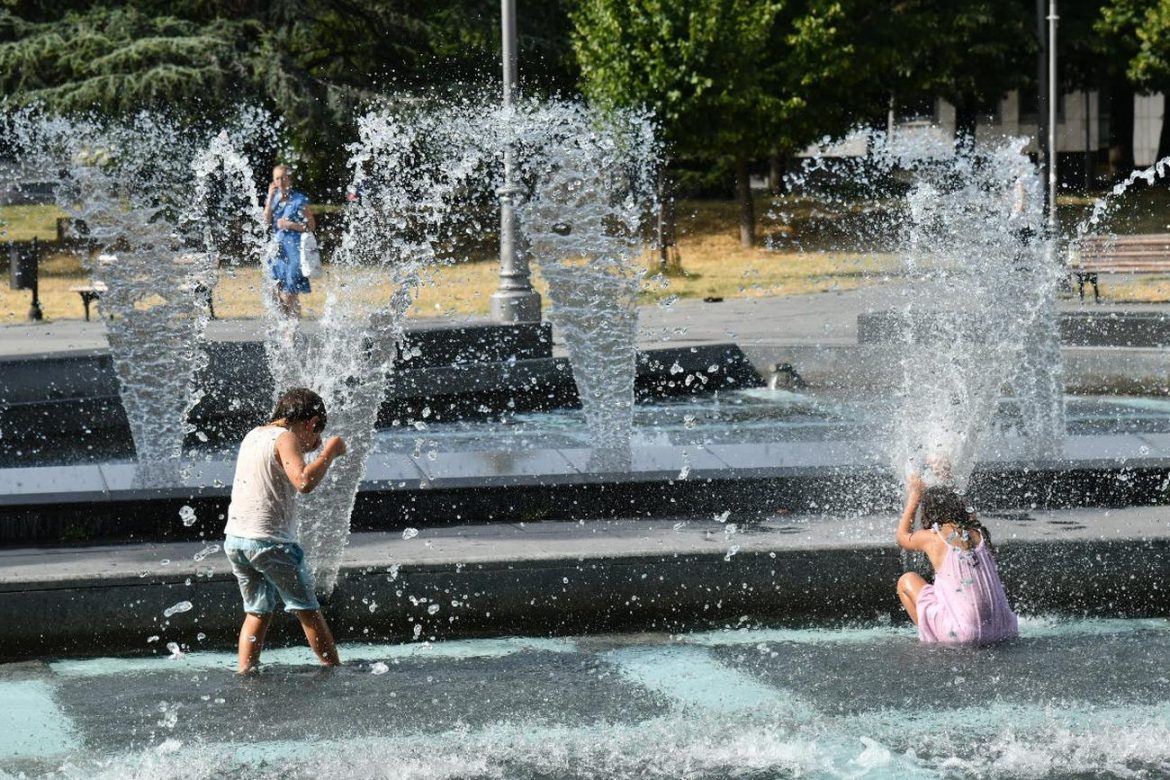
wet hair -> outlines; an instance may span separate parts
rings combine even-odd
[[[921,503],[921,523],[924,528],[930,528],[934,525],[953,525],[962,531],[976,531],[985,539],[990,547],[990,536],[967,499],[952,488],[944,486],[932,486],[924,491]]]
[[[280,396],[271,415],[270,422],[284,420],[290,423],[297,422],[306,422],[318,416],[322,430],[326,422],[327,415],[324,403],[320,396],[315,392],[306,388],[292,388],[287,390]]]

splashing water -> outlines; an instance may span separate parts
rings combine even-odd
[[[441,111],[398,114],[390,107],[373,111],[359,119],[359,140],[351,146],[352,188],[360,197],[347,213],[344,235],[333,260],[335,272],[343,276],[346,284],[329,295],[316,333],[297,332],[294,338],[268,339],[270,365],[278,390],[298,384],[316,389],[329,409],[329,433],[345,437],[348,454],[334,462],[325,481],[302,501],[299,512],[301,538],[320,590],[327,593],[333,589],[349,532],[349,518],[372,445],[375,425],[390,373],[404,337],[405,317],[429,266],[435,263],[443,233],[456,218],[457,195],[490,159],[472,144],[482,136],[476,111],[458,106]],[[389,281],[392,290],[385,299],[373,294],[374,287]]]
[[[636,113],[601,116],[578,104],[534,110],[525,120],[547,129],[537,154],[528,155],[526,170],[537,180],[530,200],[520,212],[532,253],[549,285],[552,319],[566,345],[595,451],[628,456],[633,420],[637,319],[636,295],[645,270],[639,266],[644,219],[653,212],[660,153],[651,122]]]
[[[142,113],[126,121],[54,117],[29,108],[5,115],[5,135],[13,146],[9,151],[39,170],[61,172],[55,192],[57,203],[69,217],[76,238],[83,244],[82,264],[94,279],[105,284],[102,300],[110,353],[137,456],[139,483],[148,485],[171,484],[178,480],[183,441],[194,430],[186,418],[201,398],[193,378],[207,364],[203,343],[215,279],[215,259],[196,239],[197,226],[202,222],[199,195],[192,190],[192,162],[205,134],[200,128],[182,126],[161,115]],[[245,108],[237,118],[244,134],[257,126],[254,112]]]
[[[870,151],[854,172],[872,194],[904,182],[902,198],[890,212],[870,220],[880,237],[900,256],[905,302],[896,313],[899,333],[894,343],[902,370],[901,386],[891,402],[887,456],[895,470],[923,469],[962,488],[980,458],[995,446],[984,440],[988,424],[1003,392],[1012,391],[1020,410],[1019,434],[1029,455],[1041,459],[1058,456],[1064,432],[1063,387],[1055,297],[1063,272],[1044,236],[1040,183],[1034,167],[1024,152],[1025,138],[957,148],[950,141],[928,133],[906,132],[890,137],[875,132],[862,137]],[[792,181],[797,186],[808,186],[825,161],[816,157]]]
[[[345,437],[349,453],[332,465],[328,478],[303,500],[299,512],[302,540],[321,591],[332,591],[349,533],[349,517],[373,442],[374,428],[389,374],[402,350],[406,312],[433,264],[451,260],[443,251],[453,235],[482,232],[472,205],[499,185],[503,161],[511,148],[533,185],[532,208],[520,209],[534,233],[533,245],[549,251],[553,261],[544,266],[553,289],[554,318],[564,329],[597,443],[603,447],[628,446],[633,397],[634,298],[638,274],[632,263],[638,244],[638,226],[656,157],[652,134],[646,121],[603,126],[597,116],[574,104],[527,104],[515,111],[486,110],[482,104],[467,102],[436,107],[386,104],[359,119],[359,140],[350,147],[356,202],[348,209],[344,234],[332,261],[335,272],[344,276],[345,285],[330,292],[316,332],[274,329],[266,344],[276,388],[304,385],[320,392],[329,410],[330,432]],[[381,298],[372,292],[370,269],[375,284],[390,281],[391,293]],[[570,241],[561,241],[560,225],[576,224]],[[583,343],[589,338],[605,345],[590,352]],[[600,390],[607,382],[617,390]]]

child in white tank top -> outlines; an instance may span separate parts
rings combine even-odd
[[[239,639],[239,673],[256,671],[278,594],[287,610],[297,615],[309,643],[323,665],[331,666],[340,664],[334,640],[317,601],[311,576],[304,563],[304,554],[298,542],[294,506],[294,494],[311,492],[325,475],[334,458],[344,454],[347,448],[341,437],[332,436],[322,444],[320,435],[326,424],[326,409],[318,394],[305,388],[294,388],[282,394],[268,424],[255,428],[245,436],[239,451],[228,514],[224,548],[240,587],[246,613]],[[320,448],[319,456],[306,465],[304,454]]]

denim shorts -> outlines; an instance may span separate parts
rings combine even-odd
[[[275,610],[278,593],[287,611],[316,610],[320,608],[315,594],[313,578],[304,564],[304,552],[299,544],[244,538],[227,535],[223,546],[238,582],[246,613],[267,614]]]

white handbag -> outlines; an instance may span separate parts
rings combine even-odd
[[[303,232],[301,238],[300,267],[302,275],[307,278],[313,278],[320,275],[322,268],[321,256],[317,240],[312,232]]]

